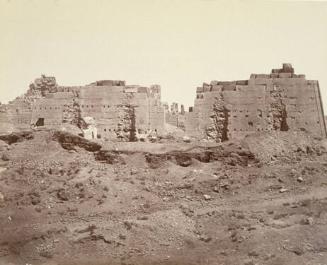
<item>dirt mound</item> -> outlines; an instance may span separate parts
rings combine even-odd
[[[149,164],[151,168],[159,168],[164,161],[171,161],[176,164],[183,167],[187,167],[193,164],[193,161],[196,160],[203,163],[207,163],[217,161],[223,161],[230,165],[237,165],[246,166],[250,163],[256,163],[255,155],[248,150],[238,145],[232,144],[224,144],[219,146],[211,147],[198,147],[192,148],[187,151],[172,151],[161,154],[156,154],[146,153],[146,160]]]
[[[21,142],[26,140],[30,140],[34,138],[33,132],[31,131],[25,131],[21,132],[14,132],[10,134],[4,135],[0,135],[0,140],[1,140],[5,142],[10,145],[14,143]]]
[[[125,162],[123,158],[120,154],[122,153],[120,152],[113,151],[107,150],[100,150],[94,154],[96,160],[102,162],[109,164],[118,164],[116,163],[124,164]]]
[[[76,150],[76,147],[82,148],[88,151],[95,152],[101,149],[101,145],[97,143],[88,140],[82,137],[63,131],[57,131],[53,133],[53,140],[58,141],[64,149],[71,150]]]
[[[247,136],[242,141],[242,145],[248,148],[260,161],[265,163],[268,162],[285,159],[288,160],[295,160],[299,159],[299,156],[308,155],[320,155],[326,152],[325,141],[324,139],[316,138],[309,134],[304,132],[282,132],[274,131],[276,132],[264,133],[259,133]]]
[[[95,265],[114,264],[233,264],[237,265],[254,264],[270,265],[275,264],[301,265],[326,264],[327,213],[327,200],[326,196],[327,152],[320,152],[325,142],[314,138],[288,139],[295,136],[262,136],[248,137],[241,142],[206,145],[199,143],[160,144],[144,143],[108,143],[102,148],[97,144],[67,133],[48,131],[37,131],[31,140],[18,142],[0,149],[0,157],[9,156],[0,162],[0,264],[31,264],[35,265],[56,264],[91,264]],[[280,163],[257,163],[257,156],[262,159],[274,155]]]

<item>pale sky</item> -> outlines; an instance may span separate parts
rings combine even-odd
[[[163,101],[183,103],[187,106],[193,105],[196,87],[212,80],[229,80],[248,79],[251,73],[270,73],[272,68],[279,68],[283,62],[292,63],[296,73],[306,74],[307,78],[319,80],[326,112],[327,112],[327,2],[265,1],[172,0],[8,0],[0,0],[0,102],[6,102],[25,92],[30,82],[42,74],[55,76],[59,85],[82,85],[103,79],[115,79],[126,80],[128,84],[138,84],[142,85],[161,84]]]

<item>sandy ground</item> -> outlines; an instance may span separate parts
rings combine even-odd
[[[194,143],[104,143],[100,152],[90,152],[75,146],[74,150],[64,149],[59,141],[53,139],[51,132],[36,132],[33,139],[26,139],[8,145],[1,141],[0,162],[0,264],[34,265],[89,264],[95,265],[106,264],[186,264],[281,265],[327,265],[327,161],[326,142],[306,135],[258,135],[237,143],[212,144]]]

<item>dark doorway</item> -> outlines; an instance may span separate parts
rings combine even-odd
[[[38,126],[44,126],[44,118],[38,118],[37,123],[36,121],[36,126],[40,127]]]

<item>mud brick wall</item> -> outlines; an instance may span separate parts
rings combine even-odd
[[[271,74],[252,74],[249,80],[245,80],[226,82],[213,81],[209,84],[204,83],[202,87],[198,87],[193,112],[186,123],[186,131],[195,135],[214,140],[218,142],[234,138],[241,138],[250,133],[261,131],[265,131],[278,130],[282,131],[295,130],[295,131],[304,130],[320,136],[326,137],[326,129],[318,81],[306,80],[304,75],[298,75],[294,74],[294,69],[288,64],[284,64],[282,69],[273,69]]]

